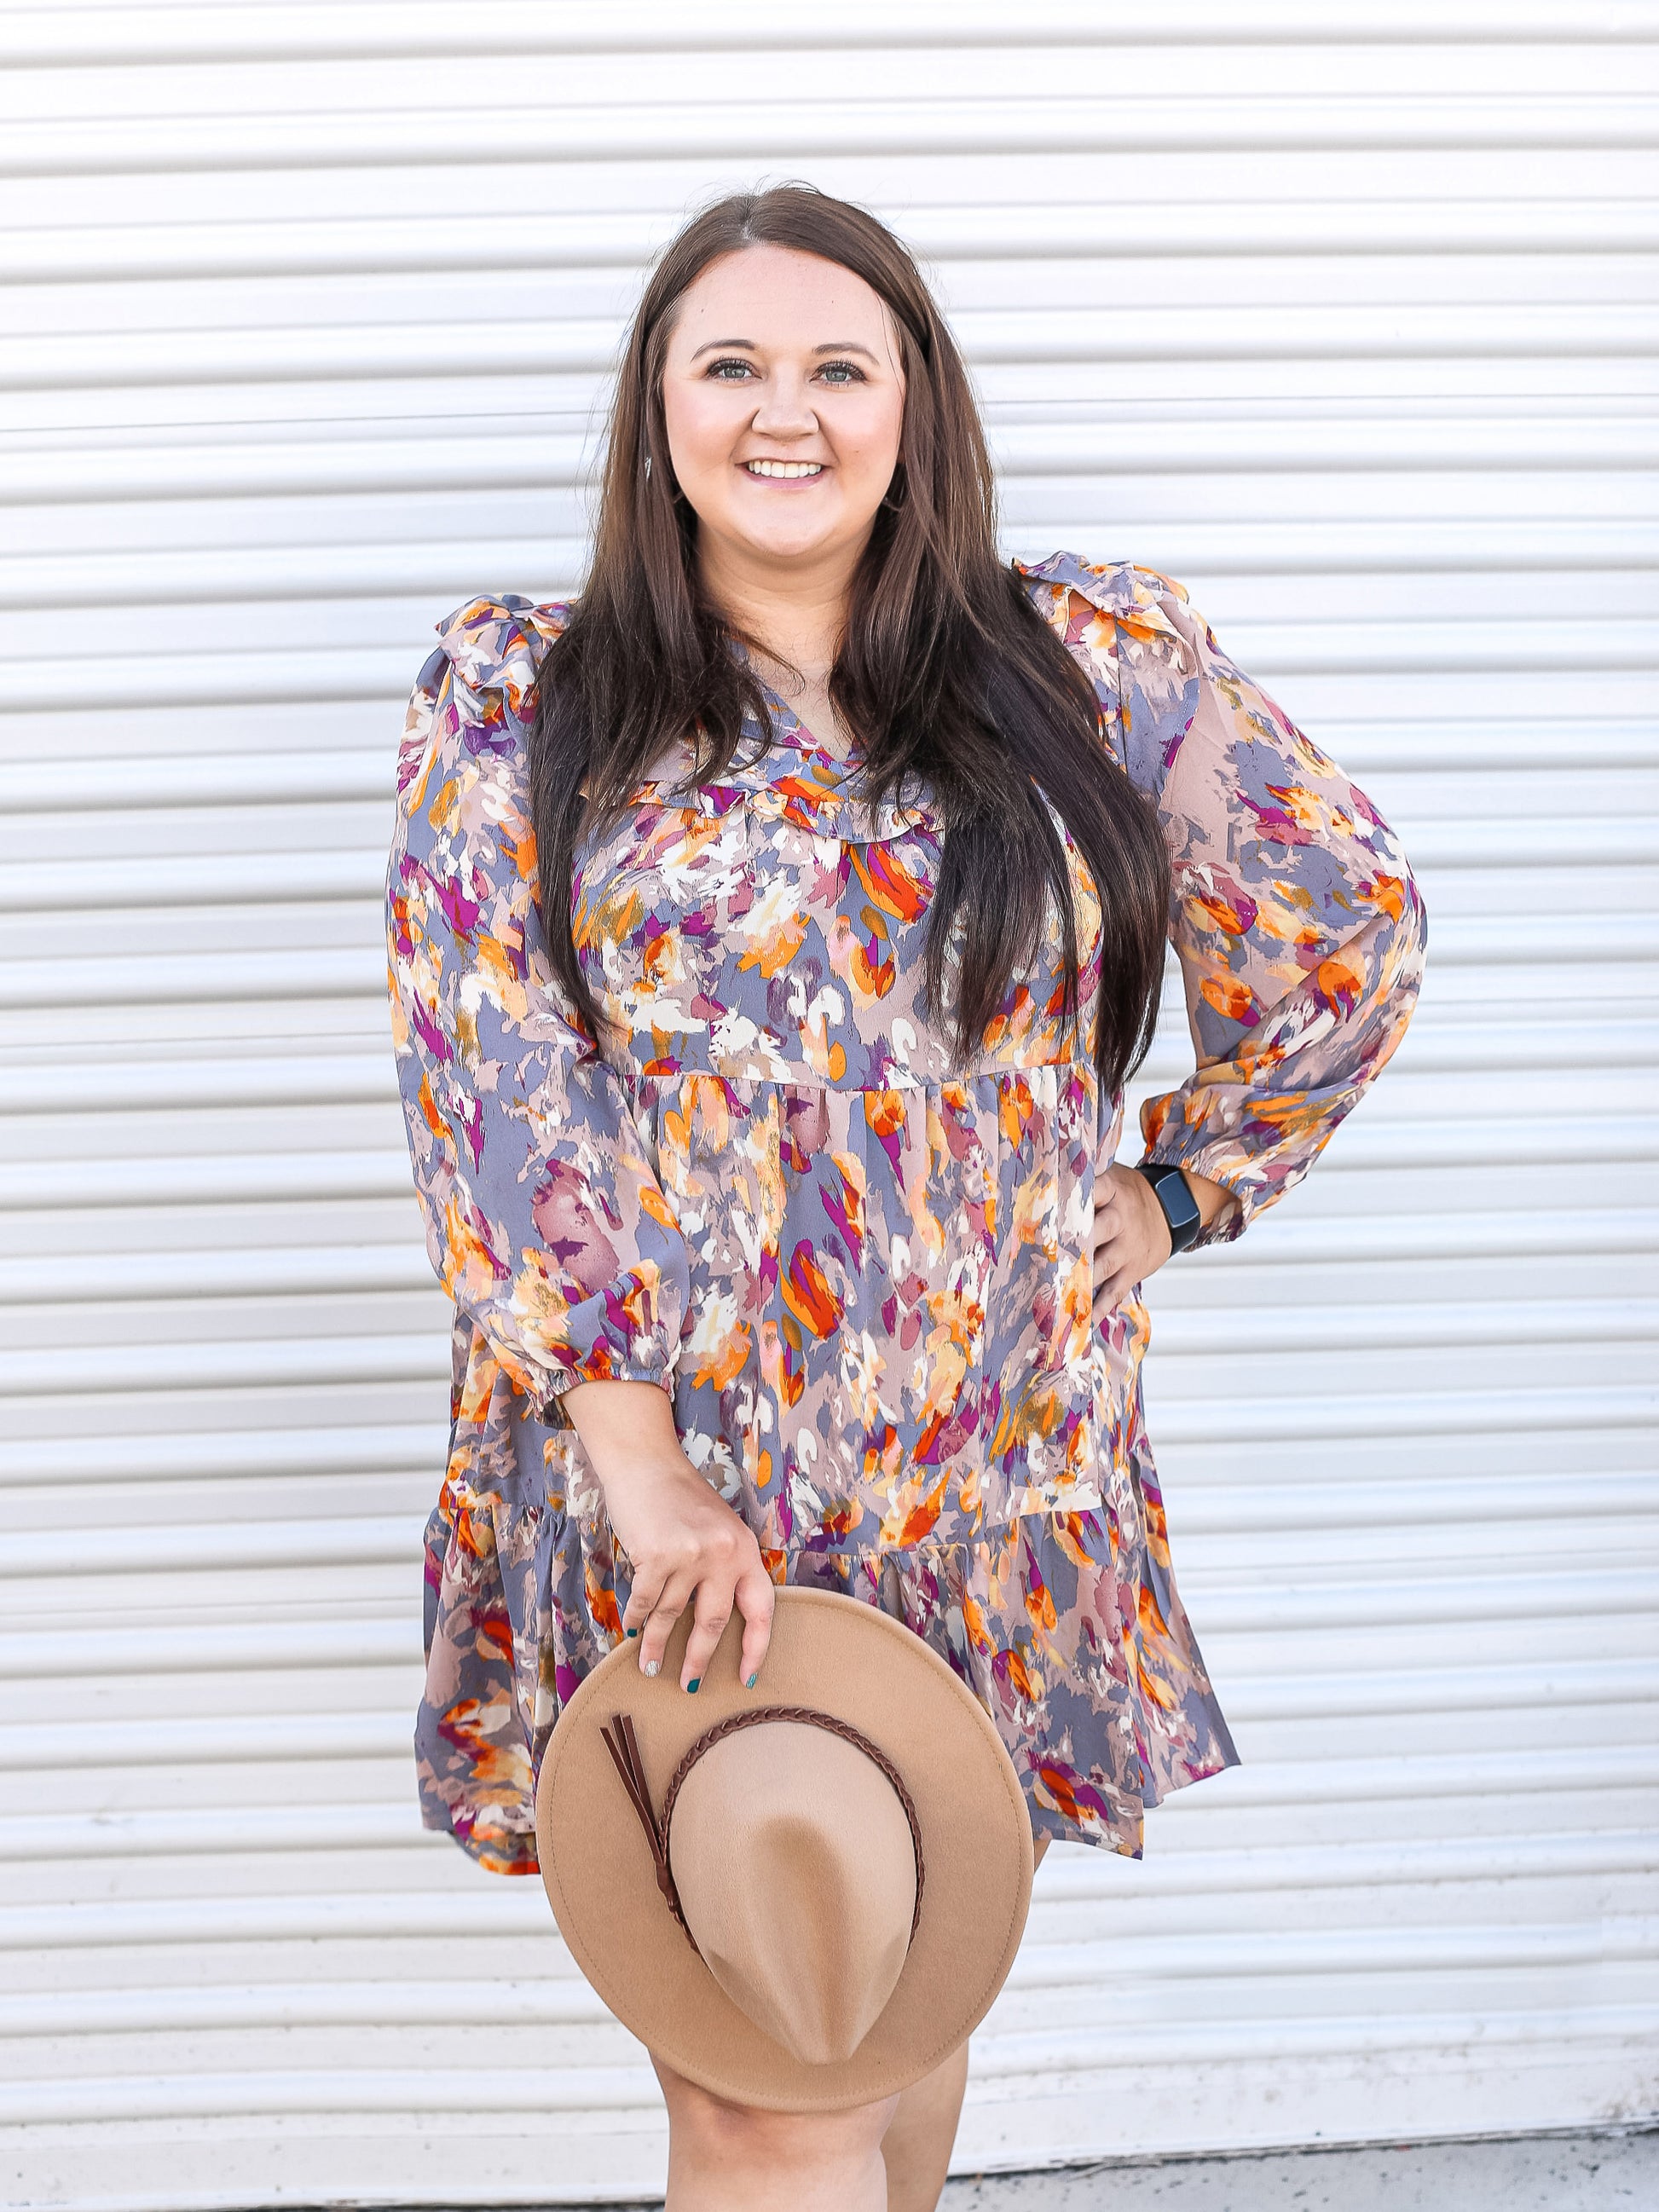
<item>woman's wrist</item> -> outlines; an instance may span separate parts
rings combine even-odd
[[[648,1382],[605,1380],[578,1382],[562,1395],[562,1407],[605,1491],[655,1478],[683,1479],[691,1470],[680,1443],[669,1395],[659,1385]]]
[[[1140,1186],[1148,1217],[1163,1233],[1154,1266],[1162,1266],[1171,1257],[1193,1249],[1231,1209],[1235,1201],[1225,1187],[1187,1168],[1170,1162],[1146,1161],[1139,1164],[1130,1181]]]
[[[1205,1235],[1235,1210],[1237,1202],[1231,1191],[1225,1186],[1188,1169],[1182,1170],[1199,1210],[1200,1219],[1200,1235]]]

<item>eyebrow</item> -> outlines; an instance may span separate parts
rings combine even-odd
[[[730,337],[710,341],[695,349],[690,358],[693,362],[707,351],[722,349],[758,350],[757,343],[743,337]],[[873,362],[878,358],[871,349],[857,342],[840,342],[821,344],[812,349],[815,355],[857,353]]]

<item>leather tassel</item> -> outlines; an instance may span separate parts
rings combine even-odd
[[[653,1811],[631,1717],[623,1713],[614,1717],[614,1728],[601,1726],[601,1735],[647,1836],[653,1854],[657,1884],[677,1922],[696,1948],[684,1920],[669,1865],[665,1837]]]

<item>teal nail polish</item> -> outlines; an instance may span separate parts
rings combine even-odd
[[[757,1674],[751,1674],[747,1679],[744,1685],[745,1689],[751,1690],[756,1687],[757,1681]]]
[[[699,1688],[701,1677],[693,1677],[686,1686],[688,1693],[696,1693]]]
[[[624,1632],[627,1638],[631,1640],[636,1638],[640,1632],[637,1628],[630,1627],[626,1629]]]

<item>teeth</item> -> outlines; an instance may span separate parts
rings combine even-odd
[[[765,477],[796,478],[814,476],[822,472],[823,464],[762,459],[748,461],[744,465],[749,472]]]

